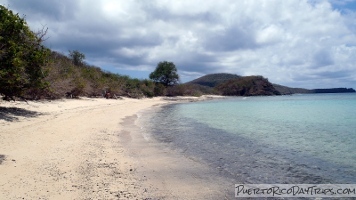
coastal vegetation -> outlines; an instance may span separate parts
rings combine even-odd
[[[140,98],[145,96],[150,97],[155,96],[155,83],[150,80],[142,80],[131,78],[128,76],[116,74],[104,71],[98,67],[87,64],[84,62],[78,65],[75,60],[57,52],[52,52],[49,59],[51,61],[48,65],[44,67],[49,73],[45,79],[48,85],[42,96],[44,98],[49,98],[53,99],[65,97],[65,96],[75,98],[79,96],[96,97],[101,97],[110,94],[107,98],[122,96],[125,96],[135,98]]]
[[[0,4],[0,60],[1,64],[0,73],[0,94],[4,95],[4,99],[14,99],[14,97],[20,97],[24,98],[25,93],[29,94],[38,92],[46,87],[46,82],[42,81],[46,75],[46,71],[41,67],[48,63],[49,50],[42,45],[46,31],[45,29],[36,33],[32,32],[27,25],[25,20],[3,6]]]

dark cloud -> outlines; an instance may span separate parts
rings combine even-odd
[[[189,57],[185,57],[176,62],[180,70],[191,72],[195,72],[205,74],[214,73],[218,71],[221,66],[219,66],[218,61],[216,58],[207,55],[197,54],[193,54]]]
[[[313,58],[316,66],[321,67],[322,67],[334,64],[334,61],[332,56],[330,52],[326,50],[321,50],[315,53]]]
[[[162,6],[157,6],[157,1],[146,1],[141,4],[140,3],[141,8],[145,11],[145,17],[149,20],[160,20],[168,22],[182,22],[186,24],[187,20],[188,21],[193,24],[197,22],[210,23],[216,23],[220,21],[221,20],[220,16],[216,13],[211,12],[209,11],[205,11],[194,13],[179,13],[173,12],[169,8]],[[188,8],[186,9],[190,9],[192,8]]]
[[[209,32],[209,30],[207,30],[208,34],[206,37],[204,42],[207,49],[207,50],[222,51],[233,51],[241,49],[252,49],[257,47],[257,45],[255,41],[254,33],[244,27],[236,26],[231,26],[233,27],[229,27],[222,31],[214,32]]]
[[[23,13],[27,13],[31,14],[31,18],[38,17],[36,18],[41,18],[43,17],[54,20],[61,20],[70,18],[74,18],[73,17],[75,13],[79,8],[79,2],[77,1],[62,0],[60,1],[37,0],[35,0],[25,1],[21,0],[11,0],[10,4],[10,8],[15,8],[18,12]]]
[[[345,82],[352,83],[356,83],[356,81],[352,81],[352,71],[346,70],[342,70],[338,71],[326,71],[316,72],[310,71],[302,73],[296,73],[292,75],[292,79],[294,83],[293,82],[291,86],[295,86],[302,85],[305,87],[312,89],[312,88],[339,87],[349,87],[353,85],[349,85]]]
[[[344,70],[340,70],[342,71],[326,71],[313,74],[319,78],[328,79],[347,79],[352,78],[352,71]]]
[[[154,34],[140,35],[133,35],[129,38],[115,37],[115,35],[108,33],[104,34],[100,32],[90,32],[86,33],[63,33],[59,34],[54,38],[50,41],[47,42],[52,45],[58,47],[61,49],[81,49],[88,52],[95,52],[99,54],[109,53],[111,50],[126,47],[126,48],[139,47],[153,47],[161,44],[162,40],[159,36]]]

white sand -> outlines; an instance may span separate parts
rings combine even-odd
[[[80,100],[60,100],[48,102],[0,102],[0,199],[142,199],[146,198],[159,199],[204,199],[209,196],[212,200],[217,195],[222,195],[226,187],[233,189],[233,185],[229,185],[222,180],[217,180],[208,174],[212,171],[202,163],[184,157],[175,152],[170,151],[166,146],[150,141],[145,140],[134,125],[135,114],[154,105],[162,105],[168,102],[162,98],[144,99],[138,100],[134,99],[114,100],[85,98]]]

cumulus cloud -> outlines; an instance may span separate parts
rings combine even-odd
[[[167,60],[175,62],[184,82],[205,74],[220,72],[236,73],[242,75],[263,75],[273,82],[290,86],[311,88],[318,87],[327,87],[356,86],[355,60],[356,46],[354,12],[348,8],[347,13],[334,8],[345,1],[329,0],[314,1],[310,0],[219,0],[183,0],[179,1],[163,0],[142,1],[110,0],[95,1],[87,0],[49,2],[45,0],[14,0],[8,1],[0,0],[0,4],[7,5],[20,14],[24,14],[31,27],[38,29],[44,25],[49,27],[47,44],[51,49],[66,53],[67,51],[76,49],[85,53],[87,57],[87,62],[115,72],[140,72],[141,77],[147,77],[159,61]]]

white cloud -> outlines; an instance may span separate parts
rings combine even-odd
[[[258,31],[256,38],[257,43],[262,45],[267,44],[271,44],[275,43],[280,42],[284,39],[285,35],[283,32],[284,32],[281,28],[273,24],[266,27],[265,27]]]
[[[330,87],[349,86],[342,83],[351,83],[356,87],[356,71],[355,62],[356,44],[355,29],[356,31],[355,13],[350,11],[346,14],[341,14],[338,10],[334,10],[331,4],[325,0],[318,1],[308,0],[223,0],[219,1],[211,0],[182,0],[178,1],[164,0],[140,1],[116,0],[107,0],[97,1],[91,0],[63,1],[52,4],[44,0],[27,0],[25,4],[20,0],[6,1],[0,0],[2,4],[10,4],[10,8],[28,16],[26,18],[31,26],[36,28],[46,25],[50,28],[47,44],[53,49],[65,52],[69,49],[78,49],[86,54],[89,62],[99,65],[112,66],[112,68],[146,70],[147,75],[159,61],[165,60],[174,61],[186,81],[201,74],[220,72],[227,72],[245,75],[259,74],[267,77],[273,82],[295,86],[301,86],[310,88],[323,86]],[[343,82],[344,78],[349,81]],[[336,78],[332,79],[334,73]]]

